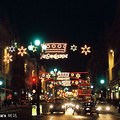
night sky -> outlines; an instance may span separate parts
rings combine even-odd
[[[115,14],[116,2],[116,0],[3,0],[5,1],[1,2],[0,6],[5,9],[13,26],[16,26],[19,32],[20,38],[21,39],[23,43],[28,44],[34,39],[38,37],[39,38],[45,42],[67,42],[68,44],[67,52],[69,53],[69,59],[59,60],[55,60],[43,61],[43,62],[48,70],[49,70],[55,67],[61,70],[62,71],[86,71],[86,66],[91,56],[91,53],[87,56],[84,55],[79,52],[81,52],[80,48],[86,44],[91,47],[91,52],[95,47],[98,41],[99,36],[103,34],[104,30],[104,23],[111,25],[112,22]],[[70,45],[71,45],[74,44],[78,45],[78,50],[75,52],[70,51]]]

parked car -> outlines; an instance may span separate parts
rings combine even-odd
[[[55,112],[61,112],[65,113],[65,104],[63,99],[55,99],[55,103],[54,101],[51,105],[50,103],[49,109],[50,108],[51,115],[52,114]]]

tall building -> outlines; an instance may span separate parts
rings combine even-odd
[[[14,40],[13,33],[10,31],[12,31],[11,26],[5,13],[6,12],[2,12],[4,11],[0,9],[0,80],[2,81],[2,85],[0,87],[0,101],[3,102],[6,98],[11,96],[11,83],[10,85],[11,81],[11,64],[6,61],[4,61],[5,58],[3,57],[7,55],[9,50],[8,51],[8,46],[10,46],[12,40]]]
[[[108,76],[109,74],[108,81],[109,79],[108,93],[109,99],[113,100],[111,101],[119,101],[120,99],[120,66],[119,68],[120,64],[120,46],[119,48],[120,44],[120,22],[119,24],[120,18],[120,1],[118,0],[117,1],[117,8],[116,10],[114,19],[111,25],[112,26],[106,27],[106,28],[104,36],[105,42],[106,40],[106,45],[108,49]],[[116,103],[118,102],[114,102]]]

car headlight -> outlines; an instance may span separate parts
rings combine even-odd
[[[110,109],[110,107],[106,107],[106,110],[109,111]]]
[[[53,108],[53,105],[50,105],[50,108]]]
[[[95,110],[99,110],[99,111],[103,109],[100,107],[99,107]]]
[[[62,105],[62,108],[65,108],[65,105]]]
[[[90,110],[90,108],[86,108],[86,110]]]
[[[76,109],[79,109],[79,105],[76,105]]]
[[[68,106],[70,104],[66,103],[65,106]]]

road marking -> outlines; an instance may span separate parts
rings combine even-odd
[[[50,120],[51,120],[55,117],[51,117],[53,118],[50,118]]]

